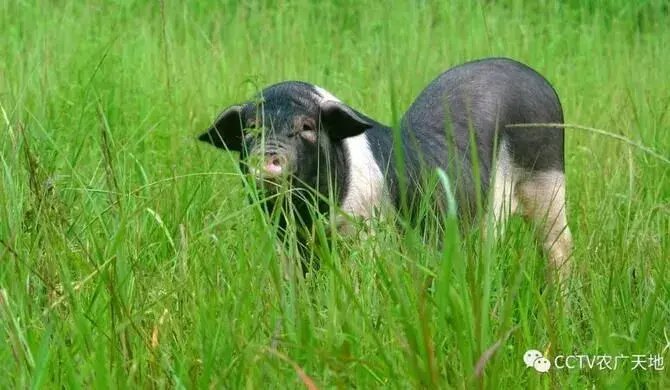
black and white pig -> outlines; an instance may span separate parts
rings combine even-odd
[[[438,168],[449,174],[458,203],[459,218],[470,223],[474,215],[478,197],[491,206],[490,211],[499,233],[511,214],[519,213],[535,227],[551,265],[565,275],[569,268],[567,262],[571,249],[571,238],[565,211],[564,130],[559,127],[511,127],[507,125],[563,123],[562,108],[556,92],[547,80],[526,65],[507,58],[491,58],[466,63],[447,70],[428,85],[401,119],[399,145],[394,142],[393,130],[350,107],[320,87],[300,81],[281,82],[264,89],[258,99],[227,108],[199,139],[220,148],[240,152],[241,170],[253,175],[263,189],[273,190],[288,178],[291,189],[314,190],[326,197],[332,193],[340,210],[350,216],[368,219],[376,215],[375,210],[389,204],[412,215],[422,193],[430,192],[423,188]],[[323,212],[328,210],[327,202],[302,196],[295,203],[299,211],[308,199],[313,199],[316,207]],[[436,196],[437,210],[445,210],[444,194],[438,191]],[[479,178],[475,174],[473,157],[477,159]],[[312,222],[304,215],[300,218],[307,224]],[[470,140],[475,140],[476,148],[471,148]],[[402,171],[395,164],[403,161]]]

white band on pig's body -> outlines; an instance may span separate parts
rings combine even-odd
[[[347,185],[346,194],[340,207],[344,211],[352,216],[358,216],[368,219],[372,217],[375,208],[381,207],[384,197],[384,176],[371,150],[366,133],[357,136],[349,137],[343,141],[349,160],[349,179]],[[322,103],[326,101],[342,102],[323,88],[313,85]]]

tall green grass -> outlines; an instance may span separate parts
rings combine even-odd
[[[522,355],[528,348],[538,349],[552,357],[561,354],[618,355],[669,354],[670,165],[660,157],[670,156],[670,53],[670,12],[665,1],[630,2],[422,1],[394,2],[351,1],[231,2],[32,1],[0,1],[0,377],[1,388],[48,387],[193,387],[522,388],[670,388],[669,361],[663,371],[633,369],[630,361],[614,371],[594,369],[553,370],[543,375],[524,365]],[[362,112],[393,125],[417,95],[438,74],[456,63],[487,56],[507,56],[523,61],[544,74],[559,90],[568,123],[599,129],[611,135],[572,127],[567,130],[568,215],[575,242],[574,275],[562,300],[544,282],[545,261],[527,227],[515,218],[500,243],[447,233],[444,250],[424,245],[418,234],[402,234],[381,223],[378,234],[361,240],[344,240],[326,254],[320,270],[302,279],[292,251],[278,252],[273,230],[257,207],[249,204],[236,171],[236,157],[195,142],[195,138],[224,106],[247,99],[261,86],[293,78],[319,84]]]

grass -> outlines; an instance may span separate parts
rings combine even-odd
[[[388,5],[369,1],[214,2],[48,1],[5,1],[0,6],[0,388],[156,387],[275,388],[325,387],[390,388],[670,388],[669,370],[632,370],[631,359],[615,370],[593,368],[554,370],[542,375],[523,365],[522,354],[531,347],[554,357],[561,354],[613,355],[656,354],[669,358],[670,318],[670,174],[669,11],[663,1],[632,2],[416,1]],[[247,199],[235,170],[235,157],[194,141],[222,107],[247,99],[259,86],[294,78],[316,83],[377,120],[394,125],[415,97],[439,73],[456,64],[484,56],[511,56],[536,68],[558,88],[568,123],[583,126],[567,129],[568,214],[575,241],[575,272],[563,303],[544,282],[545,262],[527,228],[516,218],[499,244],[447,233],[444,253],[422,244],[416,234],[401,235],[385,225],[374,239],[344,242],[326,257],[320,271],[302,280],[290,254],[277,253],[272,229]]]

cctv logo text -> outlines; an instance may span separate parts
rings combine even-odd
[[[629,364],[631,370],[658,371],[662,371],[665,369],[664,362],[664,358],[662,354],[643,354],[625,355],[621,354],[616,356],[608,355],[559,355],[554,358],[554,367],[558,369],[587,369],[614,370],[623,365]]]
[[[574,355],[558,355],[551,361],[537,350],[532,349],[525,352],[523,359],[527,367],[531,367],[540,373],[546,373],[552,368],[557,370],[568,369],[581,369],[615,370],[618,368],[629,364],[629,370],[658,371],[665,371],[663,354],[640,354],[626,355],[622,354],[618,355],[588,355],[584,354]]]
[[[616,370],[622,361],[627,361],[630,356],[593,355],[595,356],[583,355],[559,355],[554,358],[554,367],[557,369],[586,369],[584,368],[592,369],[597,368],[600,370]]]

